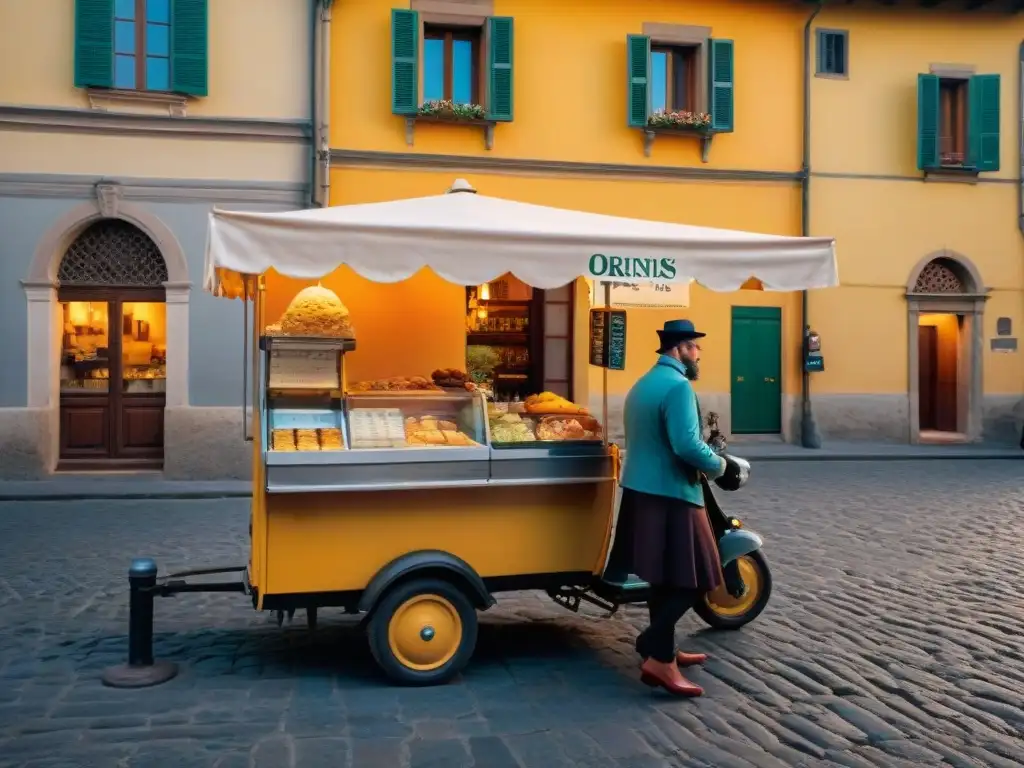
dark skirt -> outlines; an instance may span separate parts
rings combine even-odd
[[[616,529],[615,546],[630,571],[650,584],[711,592],[723,583],[722,568],[715,538],[706,510],[677,499],[623,489]]]

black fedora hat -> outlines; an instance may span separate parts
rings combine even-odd
[[[663,328],[657,331],[661,347],[656,351],[660,354],[682,342],[705,337],[705,333],[697,331],[690,320],[679,319],[665,322]]]

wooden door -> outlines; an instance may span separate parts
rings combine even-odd
[[[559,288],[542,291],[544,321],[542,325],[543,364],[541,368],[543,377],[542,386],[543,391],[550,391],[569,399],[573,399],[573,347],[574,283]]]
[[[157,339],[150,339],[151,326],[156,325],[165,341],[165,309],[162,289],[69,288],[61,290],[59,297],[64,317],[64,329],[61,358],[60,431],[59,469],[101,469],[119,466],[150,469],[162,467],[164,437],[165,379],[160,375],[160,356],[167,353]],[[160,319],[159,324],[137,319],[133,311],[145,308]]]
[[[937,430],[939,422],[938,417],[938,328],[934,326],[923,326],[918,326],[919,372],[919,429],[924,430]]]
[[[781,432],[781,309],[770,307],[732,307],[731,380],[731,432],[735,434],[776,434]]]

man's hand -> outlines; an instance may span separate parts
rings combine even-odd
[[[728,464],[727,460],[723,457],[718,457],[721,461],[721,465],[718,471],[714,472],[706,473],[707,478],[711,481],[720,477],[728,471]]]

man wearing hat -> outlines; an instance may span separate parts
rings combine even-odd
[[[704,507],[701,472],[711,480],[727,472],[727,461],[714,453],[704,440],[698,404],[691,382],[699,377],[700,347],[697,340],[704,337],[689,320],[672,320],[657,332],[661,341],[656,364],[632,388],[626,398],[624,412],[626,458],[621,479],[622,493],[613,558],[653,586],[648,605],[651,624],[636,639],[636,649],[643,659],[641,680],[680,696],[700,696],[704,690],[684,677],[679,668],[704,662],[707,656],[676,651],[674,627],[687,610],[724,581],[716,540]]]

